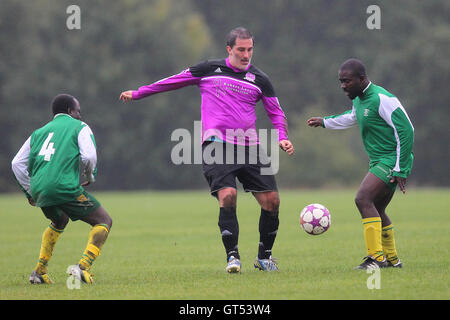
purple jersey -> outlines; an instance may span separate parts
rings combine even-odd
[[[200,88],[201,98],[202,142],[213,137],[230,143],[250,145],[258,143],[258,139],[255,124],[256,120],[255,107],[257,102],[261,100],[274,128],[278,130],[280,140],[288,139],[286,116],[280,106],[268,76],[250,64],[246,70],[240,70],[233,67],[226,58],[221,60],[209,60],[198,64],[187,69],[180,73],[140,88],[132,93],[133,100],[137,100],[153,94],[177,89],[189,85],[196,85]]]

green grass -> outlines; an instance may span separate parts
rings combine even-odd
[[[70,222],[56,246],[48,271],[56,284],[49,286],[33,286],[28,283],[28,277],[37,261],[42,233],[48,223],[41,211],[30,206],[21,194],[0,195],[0,271],[0,299],[157,299],[170,300],[231,299],[248,300],[357,299],[449,299],[449,189],[409,189],[406,197],[398,192],[387,210],[394,224],[398,253],[404,263],[402,270],[381,269],[381,289],[368,290],[366,283],[369,274],[352,268],[360,263],[365,253],[361,221],[353,201],[355,190],[281,190],[280,228],[273,252],[279,260],[280,271],[276,273],[264,273],[253,268],[253,261],[257,252],[259,208],[251,194],[238,193],[238,214],[240,226],[240,246],[242,274],[225,274],[225,258],[217,224],[218,208],[216,201],[207,191],[189,192],[148,192],[94,193],[113,218],[111,234],[93,268],[96,282],[93,286],[83,286],[78,290],[69,290],[66,285],[67,276],[65,272],[68,265],[76,263],[85,247],[90,226],[82,222]],[[322,203],[330,209],[332,216],[332,226],[324,235],[310,236],[300,229],[298,222],[299,212],[303,206],[314,202]]]

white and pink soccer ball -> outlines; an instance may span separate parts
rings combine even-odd
[[[308,205],[301,211],[300,216],[300,223],[305,232],[312,235],[318,235],[323,233],[328,230],[331,224],[331,216],[329,211],[325,206],[316,203]]]

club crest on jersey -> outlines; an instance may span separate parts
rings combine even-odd
[[[249,72],[247,72],[244,78],[246,80],[254,83],[255,81],[255,75]]]
[[[82,194],[77,198],[78,202],[84,202],[88,201],[88,200],[84,194]]]

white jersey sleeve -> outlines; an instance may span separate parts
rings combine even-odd
[[[330,129],[346,129],[355,126],[357,123],[356,114],[354,106],[352,106],[352,109],[345,112],[339,115],[335,115],[326,117],[324,117],[323,122],[324,127]]]
[[[78,143],[80,152],[81,168],[82,172],[90,183],[95,182],[95,178],[94,173],[96,168],[97,162],[97,156],[96,147],[94,143],[93,137],[93,133],[87,124],[79,133],[78,138]]]
[[[17,181],[27,196],[27,197],[31,197],[30,192],[30,179],[28,171],[28,162],[30,151],[30,147],[31,135],[26,141],[13,159],[11,164],[12,166],[12,170]]]
[[[396,145],[396,163],[393,169],[395,172],[399,173],[407,171],[411,169],[410,161],[414,138],[414,129],[413,125],[400,101],[395,97],[389,97],[383,94],[379,94],[380,99],[379,112],[380,117],[393,129]]]

